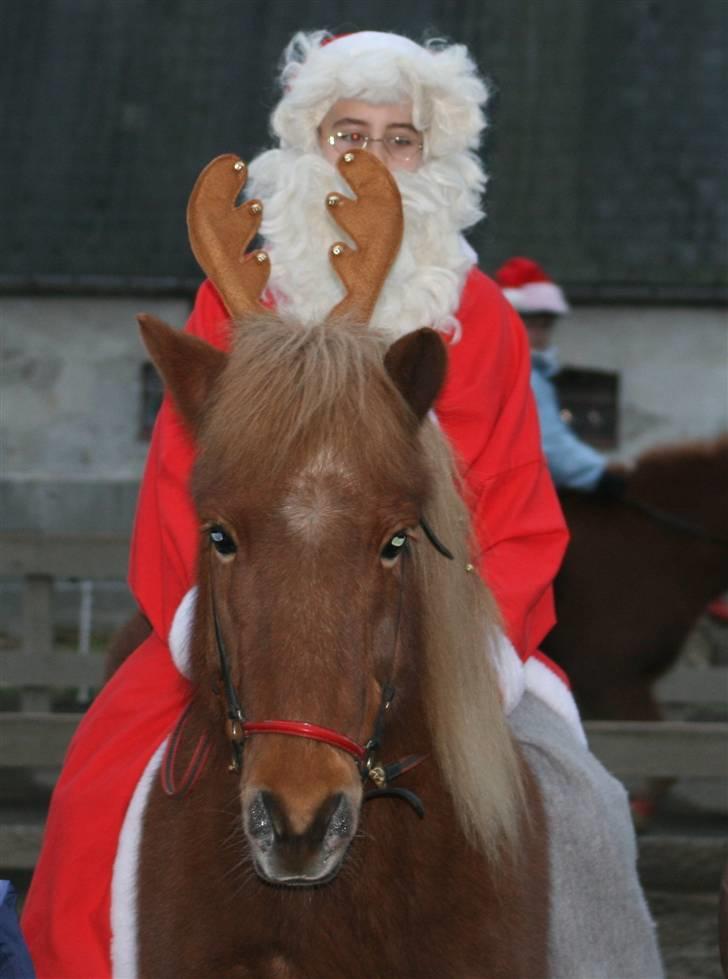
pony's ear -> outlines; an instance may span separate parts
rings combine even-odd
[[[205,403],[214,384],[228,361],[227,354],[196,337],[174,329],[150,314],[141,314],[137,317],[144,344],[165,385],[171,394],[181,415],[194,434],[198,430]]]
[[[399,338],[388,350],[384,359],[385,367],[390,377],[420,422],[432,406],[441,388],[445,378],[447,365],[447,355],[444,343],[437,332],[429,328],[423,328]]]

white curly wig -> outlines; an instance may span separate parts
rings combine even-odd
[[[281,146],[264,152],[250,162],[248,193],[265,201],[261,233],[272,260],[269,290],[281,310],[289,310],[305,323],[318,321],[343,297],[343,287],[328,258],[328,248],[343,235],[322,203],[333,189],[345,194],[351,191],[320,152],[317,128],[333,104],[345,97],[380,104],[411,100],[414,124],[424,135],[424,159],[414,173],[399,169],[393,172],[402,196],[405,220],[402,244],[375,308],[370,324],[397,336],[427,324],[456,339],[461,328],[456,316],[466,278],[478,258],[461,234],[483,218],[482,195],[487,179],[476,150],[485,124],[483,108],[488,92],[464,46],[432,41],[423,46],[399,35],[369,31],[340,37],[322,31],[297,34],[283,53],[281,80],[283,95],[270,120]]]
[[[360,99],[378,104],[410,99],[413,105],[413,123],[425,135],[425,159],[436,159],[476,151],[486,124],[483,109],[488,96],[488,90],[465,46],[436,40],[420,45],[403,36],[387,33],[367,31],[336,37],[325,31],[296,34],[285,50],[282,61],[281,82],[284,94],[272,116],[272,127],[282,146],[309,152],[315,150],[318,125],[334,103],[345,98]]]

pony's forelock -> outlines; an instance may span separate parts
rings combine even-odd
[[[247,319],[236,330],[230,359],[201,437],[200,470],[204,471],[206,458],[214,456],[216,465],[232,472],[241,468],[241,460],[255,459],[256,476],[272,486],[306,454],[328,443],[348,445],[354,440],[362,453],[387,445],[393,458],[399,458],[404,431],[391,412],[373,410],[372,400],[395,396],[382,364],[388,341],[375,331],[351,322],[323,323],[307,326],[285,316],[265,314]],[[229,432],[239,433],[237,444],[230,444]]]

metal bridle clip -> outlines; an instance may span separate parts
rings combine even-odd
[[[368,767],[368,776],[375,785],[380,789],[386,786],[387,782],[386,774],[384,768],[380,765]]]
[[[236,744],[240,744],[244,739],[244,734],[241,722],[238,718],[228,718],[226,721],[226,732],[229,740]]]

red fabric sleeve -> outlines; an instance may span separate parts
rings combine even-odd
[[[140,491],[131,542],[129,574],[129,583],[136,600],[158,635],[166,639],[176,610],[182,598],[195,581],[198,540],[198,523],[188,488],[194,456],[193,441],[169,397],[165,395],[155,426]],[[206,280],[199,290],[185,330],[222,349],[229,347],[229,316],[213,286]]]
[[[467,280],[458,316],[463,329],[460,341],[450,346],[447,383],[436,405],[437,416],[455,451],[465,482],[479,550],[479,568],[499,603],[509,637],[522,658],[532,655],[555,621],[551,584],[562,559],[568,537],[558,501],[542,455],[537,417],[530,386],[530,358],[526,334],[520,319],[494,283],[475,268]]]

